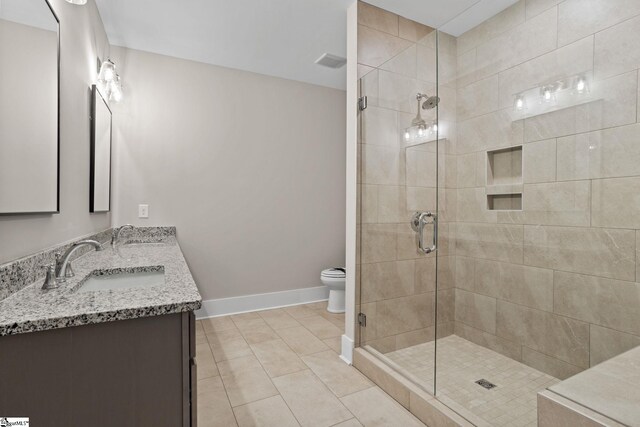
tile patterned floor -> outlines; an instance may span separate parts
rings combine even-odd
[[[340,341],[344,328],[344,316],[326,312],[326,302],[291,307],[202,320],[197,322],[196,339],[196,360],[198,368],[198,427],[269,426],[280,427],[293,426],[342,427],[367,426],[389,426],[418,427],[423,424],[354,368],[339,360]]]
[[[437,371],[438,397],[445,402],[452,401],[493,426],[537,426],[536,398],[537,392],[561,381],[557,379],[484,347],[477,345],[455,335],[438,340]],[[433,373],[434,342],[430,342],[392,352],[384,355],[425,384],[433,384]],[[474,382],[480,379],[485,379],[498,386],[488,391]]]

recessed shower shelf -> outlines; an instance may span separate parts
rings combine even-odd
[[[522,146],[517,146],[504,149],[495,150],[487,152],[487,175],[486,180],[487,184],[485,188],[487,199],[487,210],[522,210],[522,196],[523,192],[522,173]]]
[[[501,195],[518,194],[522,194],[523,190],[523,184],[510,184],[494,185],[490,185],[486,186],[486,195]]]

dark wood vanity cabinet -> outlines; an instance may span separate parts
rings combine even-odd
[[[196,426],[195,318],[192,312],[188,312],[101,323],[0,337],[0,417],[29,417],[31,425],[47,427],[111,427],[115,426],[156,427]]]

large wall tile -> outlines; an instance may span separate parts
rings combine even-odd
[[[553,311],[553,270],[506,263],[476,259],[475,264],[475,292],[511,302],[546,311]]]
[[[475,293],[465,291],[460,289],[456,289],[455,294],[455,320],[489,333],[495,334],[496,326],[496,299]]]
[[[463,338],[476,344],[492,350],[518,361],[521,361],[521,344],[501,338],[497,336],[475,328],[460,322],[455,322],[455,334]]]
[[[524,263],[528,265],[613,278],[624,280],[635,280],[635,232],[627,230],[602,229],[571,227],[534,226],[524,225]]]
[[[555,50],[509,69],[500,73],[500,108],[513,108],[515,100],[515,95],[526,90],[553,82],[561,79],[588,72],[593,69],[593,37],[588,37],[565,47]]]
[[[584,368],[589,366],[589,324],[547,312],[533,309],[499,300],[497,306],[496,335],[508,340],[520,343],[530,348],[547,355],[553,356],[568,363]]]
[[[437,159],[436,153],[428,151],[423,151],[410,146],[404,152],[405,159],[406,169],[406,183],[408,186],[429,187],[436,188],[436,181]]]
[[[596,34],[595,43],[595,77],[600,79],[620,74],[640,68],[640,49],[629,47],[637,47],[640,43],[640,17],[636,17]]]
[[[496,75],[476,82],[458,90],[457,97],[457,116],[459,121],[463,121],[475,117],[490,113],[499,109],[498,102],[498,76]]]
[[[379,66],[379,69],[406,76],[416,78],[417,72],[417,56],[416,45],[414,44],[394,57]]]
[[[550,356],[544,354],[523,346],[522,351],[522,362],[525,364],[559,379],[566,379],[584,370],[584,368],[579,367]]]
[[[399,35],[400,37],[411,41],[416,42],[422,39],[432,32],[434,29],[425,25],[419,23],[405,18],[401,16],[399,18]]]
[[[497,222],[497,211],[489,210],[487,208],[487,199],[485,187],[478,187],[476,188],[462,188],[457,191],[457,218],[459,221],[470,222],[484,222],[493,223]]]
[[[400,141],[400,133],[398,129],[397,112],[389,109],[375,107],[370,105],[362,116],[361,124],[362,126],[362,143],[370,145],[378,145],[398,148]]]
[[[640,285],[636,283],[556,271],[554,275],[554,312],[591,323],[611,328],[620,331],[640,335]]]
[[[406,221],[409,216],[407,208],[406,191],[406,187],[396,186],[378,186],[378,205],[377,210],[379,223],[397,223]]]
[[[361,288],[361,302],[365,303],[411,295],[414,293],[415,268],[415,263],[412,259],[405,261],[399,261],[364,264],[361,267],[361,281],[366,285]]]
[[[633,335],[594,325],[590,325],[590,365],[593,366],[618,355],[624,352],[640,345],[640,336]]]
[[[523,183],[531,183],[554,182],[556,179],[556,139],[547,140],[530,143],[523,146]]]
[[[617,178],[598,180],[592,180],[592,226],[618,228],[640,228],[640,199],[638,196],[640,193],[640,177],[631,177],[629,178]]]
[[[640,124],[634,124],[583,134],[570,136],[558,139],[557,146],[558,180],[593,179],[640,175],[640,145],[638,141],[640,137]]]
[[[490,148],[504,148],[522,144],[524,140],[524,121],[520,120],[514,121],[512,117],[513,113],[513,109],[509,108],[467,120],[459,120],[457,125],[458,133],[457,149],[458,153],[467,153],[481,151]]]
[[[404,185],[404,158],[397,148],[362,144],[362,164],[361,179],[363,184],[398,185]]]
[[[379,338],[395,335],[402,333],[425,328],[434,325],[435,303],[435,293],[425,293],[411,296],[388,300],[380,301],[377,303],[376,312],[377,334]]]
[[[566,182],[559,182],[524,185],[523,202],[523,211],[512,211],[498,212],[498,222],[538,225],[578,226],[589,227],[590,223],[591,197],[591,181],[570,181]]]
[[[476,72],[476,49],[471,49],[471,50],[458,56],[457,57],[457,87],[461,88],[477,81]]]
[[[557,8],[553,8],[531,19],[509,31],[478,46],[477,51],[477,72],[479,78],[495,74],[528,60],[544,54],[556,48],[557,38]]]
[[[457,184],[458,188],[466,188],[471,187],[484,186],[486,181],[486,170],[487,156],[485,152],[478,152],[467,154],[457,156],[458,161],[457,168]]]
[[[526,19],[530,19],[551,8],[564,1],[565,0],[526,0]]]
[[[364,25],[380,31],[388,33],[395,36],[399,36],[399,17],[395,14],[361,1],[358,1],[358,24]]]
[[[397,226],[394,224],[363,224],[361,232],[361,263],[369,263],[387,261],[394,261],[396,258]]]
[[[459,223],[456,227],[456,255],[503,261],[521,264],[523,260],[523,227],[519,225],[511,225],[466,223]]]
[[[456,256],[456,288],[458,288],[470,291],[474,291],[476,278],[475,271],[475,259],[460,256]]]
[[[418,83],[415,77],[408,77],[403,75],[380,70],[379,73],[379,105],[383,107],[399,111],[411,113],[417,113],[417,108],[416,94],[418,91]]]
[[[358,25],[358,63],[373,67],[377,67],[400,53],[410,47],[412,43],[409,41],[362,25]]]
[[[528,142],[565,136],[607,128],[626,125],[636,122],[636,109],[638,82],[637,72],[634,71],[605,80],[596,81],[592,82],[591,91],[591,97],[594,101],[529,118],[525,120],[525,141]]]
[[[600,31],[634,16],[640,14],[640,3],[635,0],[568,0],[558,5],[558,46],[563,46],[577,40]]]
[[[458,50],[460,54],[464,53],[475,47],[492,39],[524,23],[525,19],[525,0],[520,1],[480,24],[468,31],[458,37]]]

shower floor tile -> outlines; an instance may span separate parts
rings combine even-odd
[[[445,403],[451,401],[493,426],[537,426],[537,393],[561,381],[560,380],[486,348],[475,344],[455,335],[452,335],[438,340],[437,355],[437,396]],[[392,361],[425,385],[432,387],[433,379],[434,341],[384,354]],[[488,390],[475,382],[483,379],[497,386]]]

